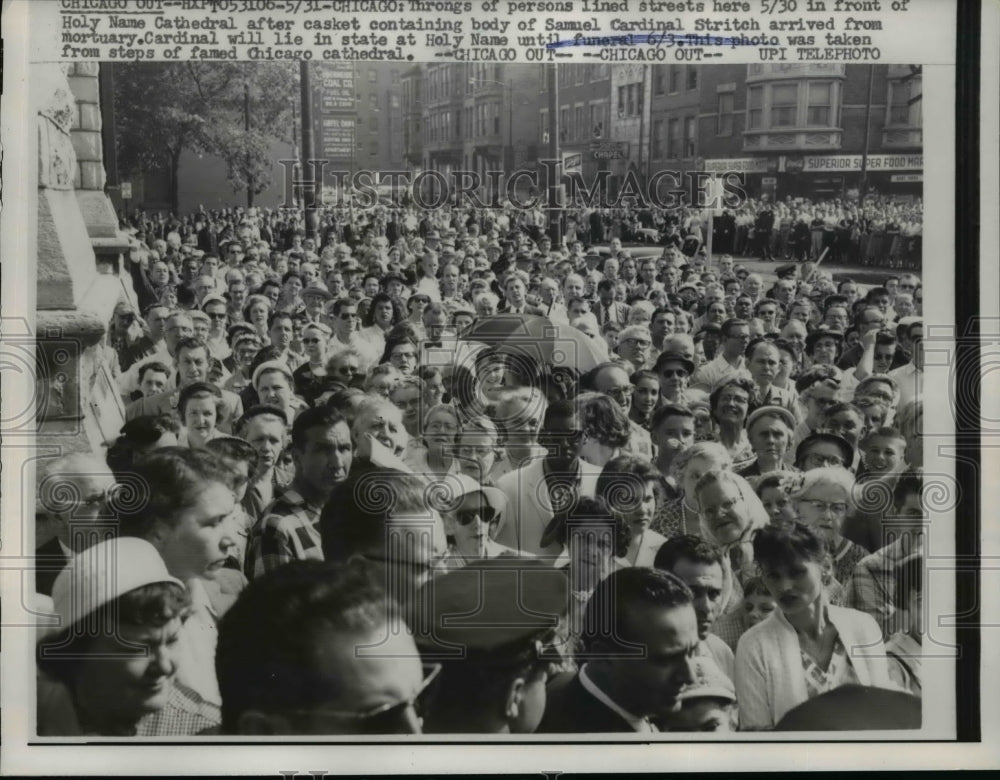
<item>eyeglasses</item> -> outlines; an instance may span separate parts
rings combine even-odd
[[[633,338],[628,338],[623,341],[623,343],[633,345],[640,348],[647,348],[653,346],[651,341]]]
[[[217,313],[213,313],[209,312],[208,317],[213,320],[225,320],[228,315],[224,312]]]
[[[688,376],[688,372],[683,369],[665,369],[660,372],[660,376],[664,378],[684,378]]]
[[[358,314],[355,312],[343,312],[338,316],[342,320],[348,320],[358,318]]]
[[[317,338],[309,337],[305,337],[307,338],[302,338],[302,344],[317,344],[321,342],[321,339]]]
[[[455,513],[456,522],[462,526],[467,526],[478,520],[491,525],[499,521],[499,517],[492,508],[482,510],[460,510]]]
[[[816,499],[802,499],[802,503],[806,504],[812,507],[816,512],[821,513],[831,512],[835,515],[842,515],[847,513],[848,506],[846,502],[827,502]]]
[[[631,398],[633,389],[631,386],[626,387],[608,388],[603,393],[618,400],[627,400]]]
[[[439,675],[443,666],[439,664],[424,666],[424,677],[417,691],[411,696],[401,700],[384,704],[364,712],[349,712],[319,708],[305,708],[292,711],[295,713],[326,718],[351,723],[350,733],[365,734],[383,734],[408,733],[412,730],[408,726],[408,712],[412,710],[418,719],[422,719],[425,709],[427,692]]]
[[[824,466],[843,466],[844,462],[840,456],[832,455],[825,455],[818,453],[810,453],[804,456],[805,463],[819,467]]]

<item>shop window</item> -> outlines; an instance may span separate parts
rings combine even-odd
[[[662,159],[663,155],[663,141],[662,137],[664,124],[663,120],[654,120],[653,124],[652,145],[652,155],[653,159]]]

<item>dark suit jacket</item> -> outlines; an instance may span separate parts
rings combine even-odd
[[[631,725],[586,690],[580,682],[578,674],[567,672],[553,678],[547,686],[547,701],[544,715],[536,733],[610,733],[633,732]]]
[[[57,538],[54,537],[36,549],[35,592],[51,597],[54,582],[58,574],[65,566],[68,560]]]

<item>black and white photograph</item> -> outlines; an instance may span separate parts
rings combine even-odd
[[[942,554],[930,535],[954,539],[957,481],[937,460],[939,397],[924,373],[942,365],[939,322],[930,314],[951,294],[931,280],[952,260],[924,248],[941,214],[925,204],[925,128],[941,105],[924,99],[926,64],[826,59],[737,63],[601,61],[597,58],[547,62],[268,59],[62,59],[26,69],[37,202],[30,202],[32,330],[33,419],[3,414],[30,435],[31,483],[21,471],[20,602],[30,630],[28,745],[213,745],[486,743],[500,754],[519,745],[776,741],[952,740],[966,692],[956,681],[953,623],[941,621]]]

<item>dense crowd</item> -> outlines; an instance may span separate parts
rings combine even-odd
[[[128,223],[135,241],[127,262],[137,301],[117,306],[105,346],[126,410],[122,433],[101,452],[49,460],[39,484],[37,591],[61,621],[38,641],[38,731],[51,735],[151,736],[312,734],[657,732],[918,727],[920,720],[924,510],[922,502],[922,286],[910,271],[865,289],[849,277],[833,281],[809,250],[767,283],[723,253],[712,260],[669,239],[654,247],[623,248],[620,236],[567,230],[565,246],[555,248],[539,222],[511,210],[399,207],[321,210],[309,228],[300,212],[234,209],[177,219],[135,214]],[[59,404],[58,386],[41,402]]]

